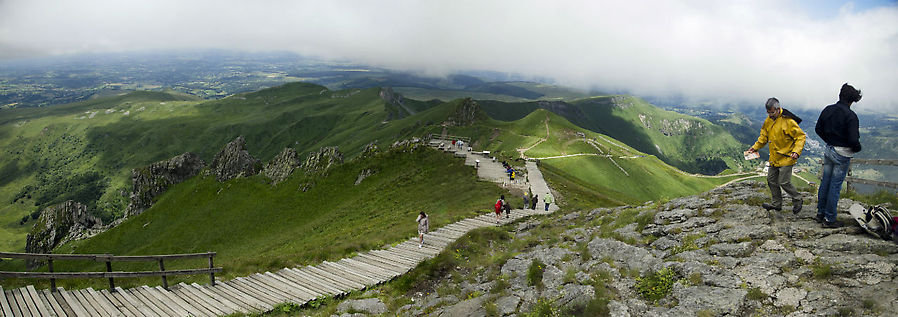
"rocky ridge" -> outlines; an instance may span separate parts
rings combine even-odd
[[[87,206],[77,202],[71,200],[49,207],[42,210],[38,219],[26,239],[26,253],[49,253],[56,246],[67,241],[91,236],[101,231],[103,227],[102,220],[89,214]]]
[[[300,162],[296,150],[292,148],[285,148],[283,151],[266,164],[263,170],[263,175],[272,180],[272,184],[276,184],[284,180],[295,171],[294,170],[300,166]]]
[[[238,177],[244,177],[257,174],[261,170],[260,161],[252,156],[246,149],[246,142],[244,136],[238,136],[235,140],[230,142],[215,156],[206,173],[208,175],[214,175],[219,182],[223,182]]]
[[[170,187],[194,176],[199,174],[205,166],[205,162],[201,159],[196,154],[187,152],[167,160],[157,162],[142,168],[132,169],[132,190],[129,197],[131,201],[127,207],[125,213],[125,217],[130,217],[141,213],[148,208],[154,203],[157,196],[162,194]]]
[[[866,234],[844,214],[839,217],[847,226],[837,229],[825,229],[813,220],[814,193],[804,192],[806,208],[796,216],[788,211],[767,213],[759,204],[770,198],[765,185],[755,180],[733,184],[701,194],[660,203],[559,213],[543,219],[531,218],[504,228],[513,236],[509,241],[486,241],[486,257],[493,259],[483,266],[466,268],[463,262],[476,260],[465,256],[462,250],[447,251],[461,257],[453,269],[442,271],[422,288],[412,289],[410,303],[387,295],[391,286],[366,292],[361,298],[374,298],[387,304],[390,314],[404,316],[519,316],[532,313],[542,316],[568,315],[653,316],[789,316],[852,315],[897,316],[898,288],[898,245]],[[839,210],[845,210],[853,201],[842,199]],[[344,310],[337,310],[344,316],[350,315]]]

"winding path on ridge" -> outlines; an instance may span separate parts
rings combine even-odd
[[[503,225],[527,216],[552,213],[559,208],[554,204],[547,210],[513,209],[508,217],[497,221],[493,212],[462,220],[426,233],[424,246],[419,248],[416,236],[387,249],[372,250],[333,262],[326,261],[312,266],[284,268],[275,272],[266,272],[205,285],[181,283],[168,289],[144,286],[127,289],[117,288],[113,291],[92,289],[70,290],[59,288],[54,293],[47,289],[36,289],[31,285],[22,288],[5,290],[0,286],[0,316],[188,316],[217,316],[238,313],[251,314],[272,311],[278,304],[289,302],[301,305],[318,298],[342,295],[389,281],[414,269],[418,264],[439,254],[446,247],[469,231],[482,227]],[[449,141],[434,140],[430,144],[435,147],[443,143],[442,149],[455,156],[465,158],[465,165],[476,166],[478,177],[512,187],[531,188],[534,194],[544,196],[550,190],[535,162],[527,161],[527,179],[511,183],[505,180],[502,165],[483,155],[452,148]]]

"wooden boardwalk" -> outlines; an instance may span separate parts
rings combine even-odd
[[[437,255],[448,245],[469,231],[479,228],[504,224],[530,215],[547,213],[538,207],[537,210],[521,209],[512,210],[510,218],[504,218],[497,224],[494,213],[486,214],[452,223],[426,234],[424,246],[419,248],[417,236],[388,249],[370,251],[333,262],[326,261],[313,266],[282,269],[276,272],[257,273],[252,275],[210,285],[190,284],[181,283],[167,290],[159,286],[155,287],[144,286],[127,289],[116,288],[116,292],[92,289],[70,290],[59,288],[55,292],[45,289],[39,290],[30,285],[22,288],[7,290],[0,287],[0,317],[15,316],[217,316],[235,313],[256,313],[270,311],[278,304],[287,302],[303,304],[319,297],[340,295],[386,282],[413,269],[420,263]],[[528,177],[534,193],[543,194],[549,190],[534,163],[527,162]],[[482,161],[478,169],[490,169],[496,167]],[[474,160],[467,157],[466,161],[474,165]],[[464,153],[454,153],[459,156],[469,156]],[[554,205],[549,212],[555,211]]]

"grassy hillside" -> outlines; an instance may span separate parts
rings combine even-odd
[[[736,169],[747,168],[740,159],[742,150],[748,146],[739,142],[723,128],[703,119],[687,116],[655,107],[641,99],[629,96],[603,96],[580,99],[568,102],[526,102],[512,103],[493,101],[483,101],[483,109],[492,117],[501,120],[516,120],[539,108],[548,109],[566,118],[576,125],[611,137],[629,145],[642,152],[655,156],[676,167],[693,173],[716,174],[728,169]]]
[[[464,166],[462,160],[425,147],[414,150],[388,151],[375,156],[348,162],[329,171],[326,177],[320,178],[294,173],[288,180],[273,186],[261,175],[219,183],[212,177],[196,177],[171,189],[149,210],[96,237],[68,244],[58,249],[59,253],[110,253],[120,255],[159,254],[216,251],[215,263],[225,268],[224,278],[290,266],[341,258],[353,252],[381,247],[414,236],[416,231],[415,217],[422,210],[430,214],[432,227],[436,227],[488,211],[498,194],[508,194],[492,183],[477,181],[472,167]],[[104,270],[102,266],[75,262],[55,262],[56,270]],[[358,185],[354,184],[360,172],[367,169],[377,171]],[[158,278],[118,282],[160,284]],[[172,263],[172,269],[192,263]],[[18,283],[23,281],[5,281],[3,286]],[[154,263],[148,263],[143,269],[153,269]],[[0,261],[0,268],[13,264]],[[297,189],[312,184],[306,192]],[[93,281],[101,288],[104,281]],[[72,282],[83,286],[84,281]],[[208,277],[195,277],[200,281]]]
[[[246,138],[248,150],[257,158],[267,161],[286,147],[295,147],[302,156],[323,146],[338,146],[349,157],[357,155],[366,144],[379,140],[389,143],[397,139],[421,135],[415,129],[424,123],[408,117],[400,119],[395,106],[384,102],[379,95],[380,89],[332,91],[318,85],[295,83],[216,101],[204,102],[174,94],[142,92],[55,107],[3,110],[0,114],[0,146],[4,153],[0,162],[0,250],[23,250],[25,234],[41,208],[69,199],[74,199],[87,204],[106,222],[122,214],[130,187],[130,170],[186,152],[195,152],[208,163],[226,143],[241,135]],[[406,100],[405,105],[414,111],[426,110],[435,104]]]
[[[531,158],[541,158],[540,165],[545,171],[550,182],[556,189],[569,196],[570,207],[594,208],[598,206],[608,206],[637,203],[700,193],[737,177],[733,176],[716,178],[694,176],[682,172],[651,155],[645,154],[621,142],[602,134],[578,127],[563,117],[540,108],[515,121],[500,121],[487,118],[471,127],[449,127],[447,132],[452,135],[465,136],[472,139],[475,148],[488,150],[501,159],[510,161],[521,156],[519,149],[526,149],[522,155]]]

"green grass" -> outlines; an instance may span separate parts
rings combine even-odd
[[[223,279],[344,257],[356,252],[382,247],[416,235],[415,216],[422,210],[428,213],[434,228],[488,211],[496,196],[506,193],[492,183],[477,181],[473,168],[463,165],[463,160],[423,147],[410,152],[389,151],[374,157],[350,162],[332,169],[325,178],[310,178],[298,172],[275,187],[260,175],[219,183],[212,177],[196,177],[172,188],[152,208],[93,238],[64,245],[58,249],[58,253],[108,253],[118,255],[168,254],[216,251],[215,263],[225,268]],[[104,270],[100,265],[72,262],[55,262],[55,268],[61,271]],[[353,185],[360,171],[366,169],[378,171],[357,186]],[[156,264],[132,265],[116,263],[116,268],[153,269]],[[144,283],[159,284],[155,279],[118,282],[124,286]],[[308,181],[315,185],[305,193],[297,189]],[[171,270],[180,267],[201,264],[185,262],[171,264]],[[95,281],[94,287],[103,287],[102,281]],[[4,281],[5,286],[19,283]],[[0,266],[13,265],[1,261]],[[206,277],[195,277],[201,282]]]

